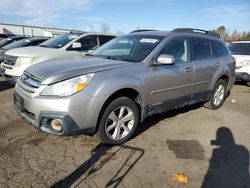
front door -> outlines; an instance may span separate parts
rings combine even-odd
[[[163,54],[171,55],[175,57],[175,64],[171,65],[160,65],[154,64],[148,68],[149,70],[151,82],[151,86],[149,99],[150,99],[149,111],[154,111],[173,108],[190,100],[190,96],[193,91],[193,86],[192,88],[194,73],[194,64],[190,60],[189,39],[185,37],[181,37],[170,40],[157,56],[158,57]]]

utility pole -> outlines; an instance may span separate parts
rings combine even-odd
[[[94,28],[94,27],[95,26],[91,25],[90,24],[91,32],[93,32]]]

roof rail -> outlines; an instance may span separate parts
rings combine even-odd
[[[148,29],[137,29],[139,30],[135,30],[129,33],[134,33],[141,32],[152,31],[156,31],[158,30]]]
[[[190,28],[177,28],[173,30],[170,32],[185,33],[198,33],[208,35],[216,38],[220,38],[220,35],[217,33],[213,31],[209,31],[200,29]]]

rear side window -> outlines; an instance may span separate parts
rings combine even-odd
[[[215,50],[218,57],[223,57],[228,55],[228,52],[225,47],[221,42],[213,41],[213,45]]]
[[[99,38],[100,45],[102,45],[114,38],[116,37],[112,36],[106,36],[100,35]]]
[[[43,40],[37,40],[30,43],[25,46],[36,46],[40,44],[45,41],[47,40],[45,39]]]
[[[197,60],[212,59],[213,57],[212,51],[211,48],[210,41],[206,39],[196,38],[192,38],[192,46],[193,56],[193,60]]]
[[[250,42],[246,43],[231,43],[229,46],[229,48],[232,54],[235,55],[250,55]]]

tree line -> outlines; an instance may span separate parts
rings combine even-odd
[[[242,40],[250,40],[250,31],[246,32],[246,31],[241,32],[237,32],[237,30],[234,30],[232,34],[228,34],[230,33],[226,30],[225,26],[221,25],[223,26],[219,26],[216,30],[212,30],[218,33],[219,35],[220,33],[221,38],[223,38],[226,42],[230,42]]]

